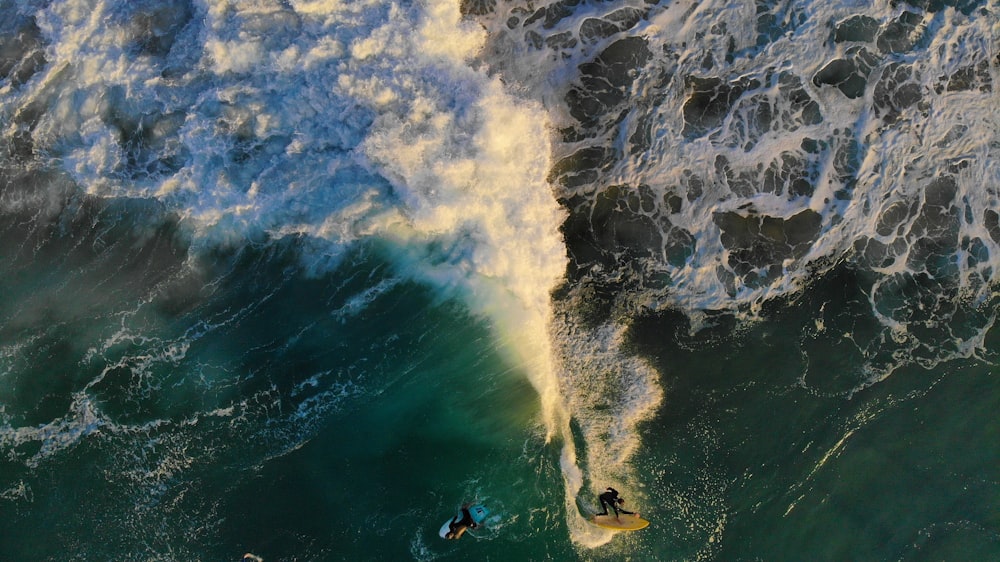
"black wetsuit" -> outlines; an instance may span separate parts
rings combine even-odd
[[[608,488],[608,490],[598,496],[602,507],[602,512],[596,515],[608,515],[608,507],[610,507],[614,510],[616,518],[621,513],[630,514],[630,515],[635,513],[619,508],[619,504],[624,502],[619,496],[618,491],[612,488]]]
[[[449,526],[450,531],[455,532],[462,527],[475,528],[478,526],[472,516],[470,511],[466,508],[461,509],[462,516],[460,520],[456,515],[453,519]]]

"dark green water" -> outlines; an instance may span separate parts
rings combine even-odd
[[[768,320],[734,332],[726,327],[691,338],[683,318],[666,315],[637,323],[638,348],[653,355],[664,376],[667,397],[661,414],[644,428],[648,447],[635,462],[654,478],[644,484],[653,507],[649,516],[664,521],[662,543],[649,545],[649,559],[790,560],[985,560],[1000,557],[1000,471],[998,378],[992,365],[979,360],[952,360],[931,369],[903,367],[883,381],[866,387],[846,348],[846,332],[828,333],[850,322],[856,339],[866,323],[864,315],[850,316],[852,303],[859,303],[858,282],[845,270],[815,285],[793,305],[772,307]],[[985,345],[987,356],[994,357],[1000,341],[994,329]],[[817,331],[816,319],[825,319],[825,330]]]
[[[293,242],[207,255],[185,265],[183,243],[171,227],[120,235],[116,244],[106,248],[96,242],[118,217],[108,208],[88,216],[95,228],[64,235],[53,229],[9,233],[23,238],[4,253],[3,294],[19,296],[4,301],[4,463],[1,470],[6,540],[0,543],[0,560],[226,560],[252,550],[272,560],[403,559],[463,554],[459,547],[501,552],[541,531],[559,533],[562,489],[553,446],[545,444],[538,422],[538,397],[521,372],[504,363],[485,322],[469,316],[459,303],[412,282],[397,279],[375,245],[358,249],[335,274],[308,276],[297,262],[301,249]],[[491,526],[476,539],[452,546],[437,537],[437,530],[461,502],[476,498],[490,502]],[[553,556],[566,556],[573,548],[565,540],[552,545]],[[365,290],[382,283],[386,289],[375,296]],[[517,547],[528,557],[535,547]]]
[[[845,269],[813,285],[802,297],[764,312],[765,320],[744,327],[725,319],[693,335],[679,313],[644,317],[634,323],[628,345],[662,372],[665,400],[655,417],[640,427],[642,447],[632,462],[639,476],[623,493],[653,524],[593,550],[574,546],[566,529],[558,443],[544,443],[536,393],[519,370],[505,363],[487,325],[451,299],[397,277],[375,245],[358,248],[336,273],[312,277],[297,266],[298,244],[289,242],[205,255],[192,268],[175,228],[123,231],[115,245],[99,245],[119,215],[105,208],[71,236],[44,229],[26,233],[8,227],[3,262],[5,270],[3,316],[3,461],[0,467],[3,534],[0,560],[234,560],[247,550],[271,560],[621,560],[985,560],[1000,557],[998,380],[988,360],[954,359],[931,369],[903,367],[881,382],[867,385],[845,342],[846,322],[857,339],[867,328],[858,281]],[[455,543],[440,540],[436,531],[462,501],[482,499],[493,511],[486,527]],[[1000,338],[991,330],[983,355],[994,357]]]

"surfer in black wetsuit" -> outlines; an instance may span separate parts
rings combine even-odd
[[[619,492],[612,487],[608,487],[605,492],[599,495],[599,499],[602,507],[602,512],[595,515],[608,515],[608,507],[611,507],[615,514],[616,520],[620,513],[634,515],[634,512],[627,511],[622,506],[625,502],[623,498],[619,497]]]
[[[471,513],[468,508],[472,504],[464,504],[461,509],[461,519],[456,515],[449,524],[449,531],[445,536],[446,539],[459,539],[465,531],[471,528],[477,528],[478,525],[473,518]]]

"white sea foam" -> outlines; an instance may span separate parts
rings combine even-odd
[[[667,210],[659,202],[649,216],[670,219],[660,234],[667,238],[673,229],[683,229],[694,241],[692,255],[679,264],[655,254],[643,267],[670,278],[667,288],[630,295],[635,305],[645,308],[678,308],[686,311],[721,310],[755,314],[764,301],[799,291],[821,269],[856,254],[855,241],[865,238],[896,246],[891,265],[861,263],[887,278],[896,273],[921,274],[912,256],[921,239],[934,238],[912,227],[919,217],[913,212],[894,234],[878,232],[892,204],[919,204],[936,177],[953,176],[958,187],[950,205],[963,218],[946,241],[979,240],[990,257],[967,266],[964,247],[952,256],[958,269],[955,281],[982,301],[990,290],[976,279],[988,278],[1000,262],[997,240],[986,230],[983,212],[996,207],[998,131],[997,88],[992,86],[996,16],[986,11],[966,15],[951,9],[917,15],[919,21],[903,35],[915,45],[909,53],[881,53],[889,47],[862,41],[832,42],[833,27],[852,16],[865,15],[886,31],[906,9],[882,3],[863,10],[853,3],[811,3],[787,11],[780,33],[759,47],[761,23],[743,6],[714,2],[685,11],[674,5],[651,8],[628,34],[646,39],[652,60],[634,77],[623,112],[611,111],[602,126],[610,132],[559,146],[556,151],[567,154],[589,145],[613,145],[622,156],[595,182],[572,187],[567,194],[589,197],[610,185],[647,186],[654,200],[678,195],[679,210]],[[737,250],[728,244],[715,217],[721,214],[788,219],[804,211],[817,213],[820,227],[807,252],[784,260],[779,274],[735,272],[732,262]],[[753,79],[761,85],[739,94],[703,133],[686,131],[691,116],[682,111],[693,88],[683,80],[688,77],[721,77],[722,83]],[[793,193],[790,188],[763,189],[776,156],[812,157],[803,148],[816,139],[833,147],[814,164],[811,193]],[[834,58],[855,56],[862,46],[867,49],[869,86],[864,95],[850,100],[835,87],[815,83],[814,76]],[[823,121],[805,119],[789,104],[791,83],[816,104]],[[578,57],[574,62],[590,61],[620,35],[564,50]],[[595,15],[583,9],[552,28],[552,36],[581,26],[581,19]],[[571,79],[550,93],[554,105],[579,82]],[[537,65],[552,64],[552,50],[539,49]],[[918,103],[892,93],[896,86],[921,97]],[[633,135],[649,134],[649,148],[633,146]],[[854,150],[860,152],[854,172],[844,166]],[[557,124],[568,127],[577,121],[563,113]],[[951,79],[955,75],[969,76],[969,84]],[[845,176],[859,178],[856,185],[845,184]],[[889,326],[899,321],[883,316]]]
[[[457,3],[437,2],[404,7],[379,3],[296,3],[289,7],[279,2],[212,2],[201,6],[188,26],[199,30],[197,44],[176,43],[166,62],[178,64],[178,75],[167,80],[147,58],[125,56],[134,41],[125,22],[132,16],[128,4],[71,2],[40,12],[37,19],[52,45],[50,71],[4,105],[13,108],[61,90],[36,130],[38,147],[56,154],[80,185],[96,196],[158,197],[187,218],[200,241],[237,243],[262,231],[276,236],[306,234],[328,241],[327,253],[369,236],[396,238],[438,265],[425,274],[446,285],[482,283],[482,306],[489,308],[489,284],[499,285],[536,314],[546,314],[549,289],[561,275],[565,258],[557,228],[562,216],[543,178],[549,165],[547,120],[541,107],[508,94],[499,82],[468,66],[484,41],[482,27],[459,18]],[[123,138],[153,132],[152,140],[134,139],[156,157],[182,156],[178,170],[159,173],[127,169],[136,149]]]
[[[74,398],[69,411],[63,418],[33,427],[12,427],[6,419],[0,426],[0,443],[10,450],[27,443],[38,443],[38,451],[24,461],[27,467],[36,467],[43,460],[61,451],[73,447],[86,437],[100,431],[107,421],[100,415],[99,410],[91,399],[79,392]]]
[[[621,111],[607,113],[598,133],[556,146],[559,156],[593,145],[615,146],[621,156],[595,181],[568,188],[562,195],[592,196],[609,185],[648,186],[656,197],[675,194],[684,199],[679,211],[669,212],[658,203],[650,216],[669,216],[670,226],[684,228],[696,241],[694,254],[678,266],[657,255],[652,266],[671,277],[668,290],[634,297],[643,307],[676,307],[686,311],[747,309],[773,297],[796,291],[815,273],[816,262],[840,260],[860,237],[892,242],[895,237],[876,232],[883,211],[896,201],[917,202],[930,181],[952,165],[961,164],[955,207],[968,203],[976,214],[996,206],[995,186],[1000,179],[996,155],[1000,118],[990,61],[995,60],[996,15],[978,11],[968,16],[950,9],[922,15],[907,37],[916,44],[911,53],[885,55],[871,42],[831,41],[834,26],[852,16],[865,15],[884,29],[907,9],[893,4],[877,4],[862,10],[853,2],[806,4],[787,11],[781,33],[757,48],[763,30],[751,6],[710,1],[686,10],[680,5],[651,6],[626,36],[643,38],[652,54],[645,68],[634,69]],[[737,277],[735,287],[727,286],[717,270],[728,265],[733,249],[724,245],[713,215],[726,212],[788,218],[807,209],[821,215],[821,230],[806,255],[788,260],[780,277],[757,287]],[[570,42],[568,46],[532,49],[526,35],[534,32],[508,25],[505,11],[497,19],[493,68],[530,84],[561,128],[580,124],[567,113],[566,93],[581,86],[579,76],[559,70],[591,61],[623,35]],[[763,172],[778,154],[801,154],[804,140],[836,141],[856,137],[861,155],[856,175],[860,181],[849,198],[837,193],[845,187],[835,160],[845,156],[832,149],[817,169],[811,195],[764,190]],[[848,100],[837,88],[815,84],[812,79],[828,62],[864,46],[875,54],[868,82],[874,84],[900,62],[912,66],[912,76],[906,75],[923,100],[904,108],[879,107],[877,88],[869,87],[864,96]],[[683,81],[687,76],[758,80],[760,86],[740,94],[705,134],[687,133],[684,106],[693,88]],[[823,121],[809,121],[790,109],[779,74],[795,75],[804,94],[817,102]],[[546,27],[550,38],[580,29],[587,18],[603,17],[610,21],[618,6],[579,9]],[[997,245],[985,229],[981,215],[961,223],[959,237],[979,238],[990,248],[990,266],[997,266]],[[732,173],[750,173],[755,192],[743,192],[717,168],[721,156]],[[987,87],[949,85],[949,76],[979,68]],[[875,267],[881,274],[910,270],[905,252],[888,267]],[[646,131],[650,136],[648,148],[634,146],[631,135]],[[688,179],[692,175],[700,179],[696,192]],[[960,264],[964,283],[971,272]]]

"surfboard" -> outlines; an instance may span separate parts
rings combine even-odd
[[[476,503],[468,508],[473,519],[477,525],[482,523],[489,514],[489,510],[484,506]],[[462,516],[461,508],[459,510],[454,518],[449,518],[442,526],[439,531],[439,536],[445,539],[447,534],[450,530],[450,526],[453,521],[461,520]]]
[[[614,515],[609,514],[607,515],[595,515],[590,518],[591,522],[600,527],[617,531],[633,531],[642,529],[648,526],[650,522],[636,515],[620,514],[617,520]]]

